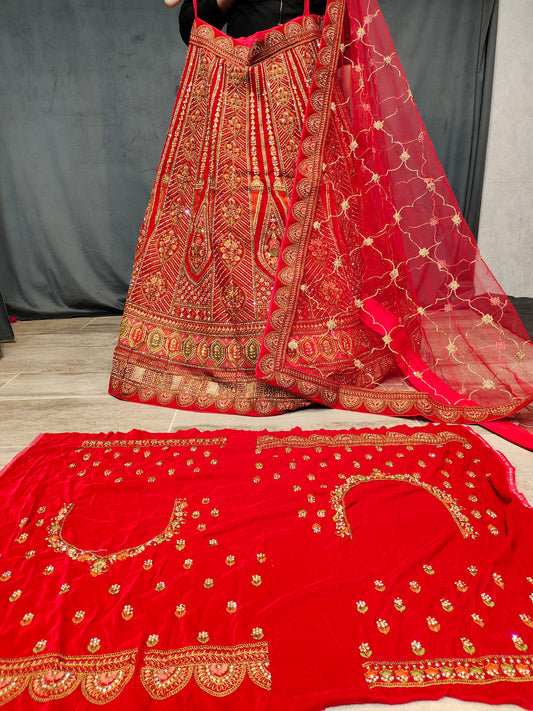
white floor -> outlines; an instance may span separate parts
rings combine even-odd
[[[202,429],[220,428],[285,430],[298,426],[304,429],[391,426],[404,422],[411,425],[425,424],[423,420],[406,420],[317,408],[303,410],[275,417],[259,418],[182,411],[118,401],[107,394],[107,389],[111,360],[120,321],[119,317],[89,318],[20,322],[14,324],[16,342],[2,344],[0,363],[0,469],[42,432],[95,432],[139,429],[155,432],[168,432],[195,427]],[[474,428],[496,449],[502,452],[516,468],[518,488],[533,505],[533,454],[479,428]],[[467,703],[445,698],[437,701],[397,705],[395,709],[407,711],[487,711],[495,707],[484,704]],[[336,707],[345,711],[376,711],[390,707],[379,704]],[[519,708],[513,705],[499,705],[498,710],[505,711]]]

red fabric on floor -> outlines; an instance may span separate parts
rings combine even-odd
[[[303,432],[190,431],[161,435],[135,431],[127,434],[45,434],[2,472],[0,601],[0,702],[10,709],[85,709],[104,702],[109,709],[233,709],[309,711],[336,704],[375,702],[397,703],[448,696],[491,703],[513,703],[532,710],[533,688],[533,512],[515,491],[510,466],[468,429],[432,425],[422,428]]]

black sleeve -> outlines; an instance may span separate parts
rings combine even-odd
[[[197,0],[199,18],[220,29],[225,25],[226,19],[219,7],[216,0]],[[192,27],[195,17],[193,0],[183,0],[180,11],[179,18],[179,27],[181,36],[184,42],[188,44]]]

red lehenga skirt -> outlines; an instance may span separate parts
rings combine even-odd
[[[307,15],[250,38],[235,40],[196,20],[176,105],[141,234],[111,376],[110,392],[120,398],[180,408],[265,416],[301,407],[312,401],[333,407],[404,416],[416,415],[447,422],[479,422],[526,446],[532,446],[533,347],[511,304],[479,255],[417,111],[402,68],[376,0],[329,0],[324,20]]]

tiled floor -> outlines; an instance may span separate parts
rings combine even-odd
[[[307,409],[277,417],[259,418],[188,412],[118,401],[106,393],[112,355],[118,331],[120,316],[105,317],[21,322],[14,323],[16,342],[2,344],[0,363],[0,467],[6,464],[41,432],[94,432],[139,429],[155,432],[171,432],[192,427],[203,429],[231,428],[284,430],[297,426],[307,429],[394,425],[402,421],[397,419],[318,408]],[[475,429],[507,457],[516,469],[518,489],[533,503],[533,455],[481,429]],[[493,706],[443,699],[439,701],[400,705],[394,708],[408,711],[441,711],[490,710]],[[391,707],[371,704],[337,708],[372,711]],[[423,420],[401,420],[410,425],[423,424]],[[519,707],[506,705],[497,708],[508,711]]]

